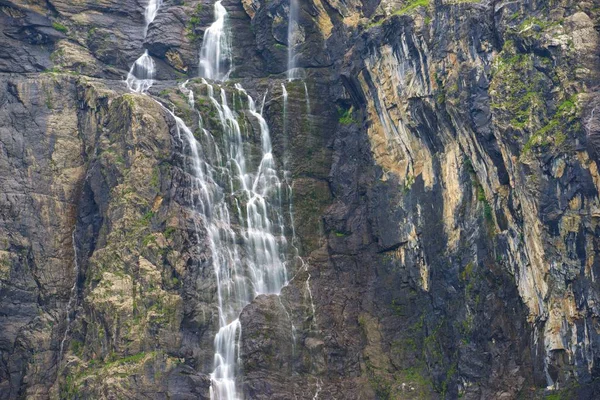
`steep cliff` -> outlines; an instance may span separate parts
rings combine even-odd
[[[200,59],[216,16],[212,0],[158,0],[156,15],[148,19],[146,0],[0,0],[0,398],[211,398],[215,398],[215,354],[220,355],[216,337],[224,328],[222,278],[216,265],[223,256],[235,261],[231,266],[255,266],[256,252],[245,243],[258,231],[276,237],[278,263],[285,268],[287,284],[280,290],[258,290],[254,278],[242,279],[253,293],[263,293],[240,308],[234,375],[238,395],[249,399],[600,398],[600,289],[595,277],[600,274],[600,94],[600,4],[591,0],[467,0],[299,1],[222,0],[232,57],[222,64],[231,69],[228,79],[208,80]],[[145,93],[132,92],[124,82],[131,67],[146,49],[154,64],[153,86]],[[270,230],[258,229],[247,212],[268,184],[276,188],[262,214]],[[257,185],[241,191],[231,177],[246,167]],[[212,216],[215,201],[227,215]],[[205,183],[224,189],[213,194]],[[215,241],[226,233],[231,241]]]

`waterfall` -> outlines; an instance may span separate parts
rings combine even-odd
[[[128,89],[138,93],[145,93],[153,84],[153,79],[155,71],[155,65],[153,60],[149,55],[147,49],[142,56],[137,59],[131,68],[126,79],[126,82]]]
[[[287,113],[288,97],[288,93],[287,91],[284,83],[282,83],[281,86],[282,90],[283,102],[283,113],[284,123],[286,122],[287,118]]]
[[[240,85],[236,85],[237,90],[246,96],[248,101],[248,111],[259,123],[261,138],[261,160],[253,173],[247,169],[248,164],[244,150],[240,128],[235,115],[228,105],[224,88],[220,89],[220,102],[215,98],[211,85],[208,92],[212,103],[217,110],[221,125],[225,131],[228,160],[226,164],[229,170],[231,195],[235,200],[239,222],[243,225],[241,233],[244,245],[245,258],[235,263],[219,263],[214,266],[217,279],[219,301],[220,327],[215,339],[215,368],[211,376],[212,380],[211,397],[215,399],[237,399],[235,384],[235,372],[239,365],[239,338],[241,334],[241,328],[238,317],[244,307],[260,294],[278,294],[287,281],[287,273],[284,260],[286,243],[284,233],[283,214],[281,208],[281,186],[274,161],[268,125],[257,109],[254,101]],[[212,250],[218,253],[223,250],[216,245]]]
[[[149,55],[147,50],[146,50],[133,64],[129,71],[125,82],[129,90],[139,93],[145,93],[153,84],[153,80],[155,72],[155,65],[153,60]],[[143,31],[143,38],[146,39],[148,28],[155,18],[162,3],[162,0],[148,0],[148,3],[145,9],[144,14],[145,23]]]
[[[214,14],[215,20],[205,32],[200,53],[199,66],[200,76],[210,80],[223,81],[227,80],[231,71],[232,61],[232,48],[226,24],[228,13],[220,0],[214,3]]]
[[[289,81],[302,78],[302,70],[296,67],[296,47],[301,41],[299,28],[298,15],[299,7],[298,0],[290,0],[288,16],[287,44],[288,46],[288,68],[287,75]]]
[[[273,155],[269,128],[254,100],[240,85],[235,85],[235,91],[246,100],[248,118],[255,119],[260,130],[260,143],[254,151],[260,151],[260,162],[250,156],[251,146],[244,146],[244,137],[238,119],[241,115],[232,109],[234,101],[229,101],[225,87],[213,86],[203,79],[209,101],[214,109],[222,132],[218,139],[199,123],[202,134],[197,138],[181,119],[168,110],[176,122],[177,136],[180,141],[186,170],[189,174],[192,186],[190,203],[201,216],[206,229],[217,287],[219,329],[214,340],[214,369],[211,375],[211,399],[236,400],[241,398],[236,387],[236,379],[240,366],[240,349],[241,327],[239,316],[243,308],[259,294],[278,294],[288,280],[285,260],[287,248],[282,200],[282,186]],[[180,87],[191,105],[195,105],[193,92],[188,89],[186,81]]]
[[[311,111],[311,107],[309,94],[308,89],[306,82],[306,81],[303,80],[303,84],[305,93],[306,106],[307,110],[307,115],[309,118]]]
[[[145,20],[144,35],[144,39],[147,35],[147,31],[149,26],[155,18],[158,12],[158,10],[162,4],[162,0],[149,0],[144,13]]]
[[[322,389],[321,384],[321,380],[318,378],[317,377],[316,384],[316,391],[313,397],[313,400],[317,400],[320,392],[321,392]]]
[[[75,236],[76,228],[73,230],[71,235],[73,252],[74,268],[74,275],[75,279],[72,287],[71,287],[69,300],[66,309],[66,327],[61,342],[58,356],[59,364],[62,359],[62,357],[64,350],[64,344],[66,343],[71,326],[71,313],[73,310],[74,304],[77,300],[77,288],[79,277],[80,270],[78,258],[78,253]],[[88,177],[86,175],[86,180]]]

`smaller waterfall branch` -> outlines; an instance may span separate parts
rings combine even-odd
[[[143,36],[146,38],[149,25],[153,22],[163,1],[164,0],[148,0],[148,3],[144,13],[145,23],[144,32]]]
[[[228,31],[227,22],[228,15],[227,11],[220,0],[214,3],[214,14],[215,20],[205,32],[200,53],[199,64],[199,75],[204,78],[217,81],[226,81],[231,71],[232,63],[232,48],[230,36]]]
[[[144,93],[153,85],[155,72],[155,64],[153,58],[148,54],[148,50],[145,51],[134,63],[130,69],[126,78],[126,84],[129,90],[139,93]],[[159,9],[162,4],[162,0],[149,0],[144,12],[145,24],[143,30],[143,37],[146,38],[149,26],[155,19]]]
[[[69,300],[66,309],[66,325],[64,334],[60,344],[59,355],[58,353],[59,364],[62,359],[64,350],[64,346],[67,340],[68,336],[70,332],[71,324],[71,314],[77,302],[78,290],[78,283],[80,270],[78,258],[78,253],[76,241],[75,237],[76,229],[73,229],[71,237],[72,239],[73,256],[74,266],[74,282],[72,287],[71,287]]]
[[[153,84],[153,79],[155,71],[155,65],[153,60],[149,55],[147,49],[142,56],[135,61],[130,70],[126,79],[126,82],[128,89],[138,93],[145,93]]]
[[[296,49],[304,40],[302,32],[299,23],[299,12],[300,8],[297,0],[290,0],[289,6],[288,17],[287,43],[288,45],[288,69],[287,71],[288,81],[303,79],[303,70],[297,67],[297,58]]]

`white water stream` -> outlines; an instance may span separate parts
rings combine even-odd
[[[200,76],[210,80],[221,81],[226,81],[231,71],[232,59],[232,48],[231,41],[226,22],[228,15],[227,11],[223,6],[220,0],[214,3],[214,13],[215,21],[205,32],[200,53],[199,68]]]
[[[287,71],[288,81],[299,79],[303,77],[301,68],[297,68],[296,59],[297,55],[296,52],[296,48],[301,42],[301,38],[298,18],[299,8],[298,0],[290,0],[289,6],[288,17],[287,43],[288,51],[288,69]]]
[[[129,90],[139,93],[144,93],[152,86],[155,73],[155,64],[153,59],[149,55],[147,49],[134,63],[129,71],[125,82]],[[143,29],[143,38],[146,38],[149,25],[154,21],[159,9],[162,4],[162,0],[148,0],[148,3],[145,9],[144,14],[145,25]]]

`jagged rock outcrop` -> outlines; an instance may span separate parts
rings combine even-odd
[[[266,94],[263,113],[270,127],[276,161],[291,175],[293,229],[284,232],[302,258],[288,254],[290,282],[279,295],[260,295],[242,311],[240,390],[251,399],[376,398],[542,398],[547,395],[587,399],[599,397],[600,333],[598,302],[600,214],[599,8],[593,1],[485,0],[299,1],[296,61],[305,79],[287,82],[289,1],[225,1],[234,50],[231,82],[223,85],[244,129],[247,148],[259,147],[258,123],[236,98],[234,84],[241,82],[256,100]],[[190,203],[193,190],[180,131],[169,109],[193,128],[201,121],[218,134],[219,122],[204,83],[195,78],[203,35],[214,18],[212,1],[165,0],[144,36],[144,3],[137,1],[0,1],[0,398],[208,398],[218,320],[216,285],[206,228]],[[129,93],[122,79],[145,48],[157,63],[157,81],[148,95]],[[184,78],[197,99],[192,107],[179,85]]]

